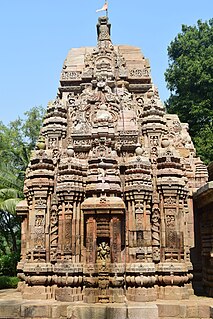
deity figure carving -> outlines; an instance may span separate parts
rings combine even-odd
[[[109,245],[105,242],[101,242],[103,243],[100,243],[97,249],[97,261],[100,261],[102,265],[103,268],[106,267],[106,262],[109,261],[110,257],[110,249]]]

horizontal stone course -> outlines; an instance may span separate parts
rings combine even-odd
[[[7,295],[6,291],[0,295],[0,319],[64,319],[147,319],[179,319],[183,318],[188,319],[213,319],[213,302],[212,298],[206,298],[194,297],[190,300],[173,301],[161,300],[157,300],[157,302],[131,302],[119,304],[87,304],[80,302],[73,303],[67,302],[58,302],[54,300],[32,301],[26,301],[21,299],[21,294],[14,291],[9,290]]]
[[[14,318],[20,318],[21,310],[21,304],[15,304],[11,301],[12,302],[8,303],[4,301],[4,303],[0,303],[0,318],[5,318],[3,319],[9,318],[13,319]]]
[[[42,317],[48,318],[52,318],[52,306],[50,305],[22,305],[21,308],[21,317],[27,318],[25,317],[36,318],[44,318]]]

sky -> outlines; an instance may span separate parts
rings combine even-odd
[[[56,97],[62,66],[68,52],[71,48],[96,45],[96,26],[97,20],[101,13],[96,13],[96,9],[101,9],[105,0],[0,0],[0,121],[6,124],[20,117],[24,118],[24,113],[34,106],[46,107],[48,102]],[[143,53],[150,61],[152,78],[154,83],[159,89],[161,100],[165,101],[169,96],[163,74],[168,66],[167,48],[169,44],[181,30],[181,24],[195,25],[198,19],[205,21],[213,17],[213,0],[123,0],[109,0],[109,18],[112,25],[111,39],[114,44],[126,44],[140,47]]]

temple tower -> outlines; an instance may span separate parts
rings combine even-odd
[[[110,25],[107,17],[100,17],[97,26],[98,43],[96,48],[90,47],[70,50],[63,66],[58,94],[54,102],[49,103],[39,139],[27,170],[24,191],[26,200],[18,205],[17,210],[22,217],[22,256],[18,268],[24,298],[33,299],[46,299],[53,298],[64,301],[81,301],[87,303],[137,301],[152,301],[158,298],[171,299],[186,299],[191,294],[192,266],[190,259],[190,249],[193,245],[193,218],[192,195],[193,190],[203,185],[207,179],[207,169],[196,156],[194,147],[188,132],[187,124],[181,123],[177,115],[166,114],[164,107],[160,100],[158,92],[151,79],[149,62],[144,57],[139,48],[112,44],[110,34]]]

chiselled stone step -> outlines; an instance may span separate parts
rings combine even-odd
[[[139,303],[131,302],[120,304],[87,304],[80,302],[75,303],[65,302],[58,302],[54,300],[47,300],[39,301],[37,300],[25,301],[21,298],[21,294],[15,290],[4,290],[0,292],[0,319],[29,319],[31,318],[40,319],[109,319],[178,319],[182,318],[189,319],[206,319],[213,318],[213,298],[198,297],[194,296],[188,300],[174,301],[157,300],[156,302],[149,302]]]

